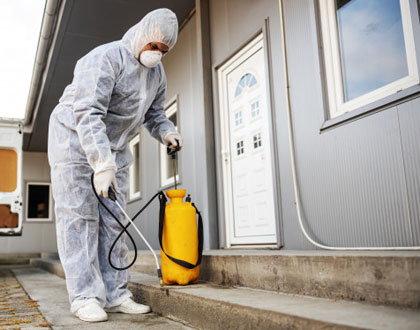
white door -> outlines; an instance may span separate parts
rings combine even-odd
[[[225,216],[228,236],[227,240],[229,245],[242,244],[272,244],[277,242],[274,200],[274,186],[272,163],[271,133],[269,121],[270,111],[267,105],[267,97],[266,74],[262,34],[218,70],[221,101],[222,150],[224,162],[223,168]]]

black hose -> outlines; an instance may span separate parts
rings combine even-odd
[[[125,270],[131,267],[135,262],[137,258],[137,248],[134,240],[130,234],[127,229],[131,225],[130,221],[125,227],[119,220],[105,204],[100,198],[95,189],[94,184],[94,174],[92,174],[91,179],[91,183],[93,191],[99,202],[107,211],[118,223],[121,226],[122,230],[112,244],[108,256],[108,260],[111,267],[116,270],[120,271]],[[124,267],[117,267],[112,263],[111,256],[113,250],[118,240],[120,239],[124,232],[126,232],[132,243],[134,247],[134,257],[131,263]],[[160,191],[154,195],[139,212],[138,211],[132,219],[132,222],[145,210],[156,197],[164,193]]]

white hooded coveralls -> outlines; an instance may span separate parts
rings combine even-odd
[[[95,48],[77,62],[72,83],[65,88],[63,95],[51,115],[49,124],[48,155],[51,168],[51,180],[55,206],[58,252],[64,269],[72,312],[92,301],[98,302],[101,307],[112,307],[118,305],[132,295],[127,289],[130,271],[115,271],[109,264],[107,259],[110,246],[121,230],[118,224],[97,201],[91,183],[91,174],[114,168],[121,193],[117,195],[119,203],[125,206],[128,189],[128,169],[133,159],[127,143],[138,133],[141,124],[147,128],[152,136],[162,142],[167,135],[176,132],[174,125],[167,119],[164,110],[166,79],[162,64],[150,69],[140,64],[138,57],[141,50],[150,42],[160,42],[172,48],[177,40],[178,24],[175,14],[167,9],[159,9],[149,13],[126,33],[122,39]],[[128,264],[128,250],[124,239],[120,239],[113,251],[112,260],[116,266],[122,267]],[[125,219],[113,202],[104,200],[108,207],[126,224]]]

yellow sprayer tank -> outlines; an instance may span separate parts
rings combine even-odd
[[[163,227],[161,233],[161,260],[163,280],[165,284],[173,284],[186,285],[190,283],[197,283],[199,278],[199,263],[201,262],[202,246],[202,235],[203,237],[201,214],[199,217],[199,228],[197,228],[197,216],[196,209],[191,202],[184,202],[183,199],[186,194],[186,190],[181,190],[168,190],[166,193],[170,200],[166,205],[164,213],[164,222],[159,225]]]

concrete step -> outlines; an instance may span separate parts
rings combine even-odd
[[[58,252],[42,252],[41,254],[41,258],[45,258],[58,259],[59,257]]]
[[[39,253],[9,253],[11,254],[5,253],[7,254],[0,254],[0,265],[25,265],[29,264],[31,259],[34,258],[38,258],[42,255]]]
[[[281,293],[270,291],[248,288],[232,288],[208,283],[186,286],[167,286],[161,289],[158,284],[157,277],[132,271],[129,286],[134,295],[136,301],[150,305],[155,313],[187,322],[191,326],[205,329],[310,329],[420,329],[420,313],[416,310],[393,307],[371,305],[357,302],[337,301],[328,299]],[[41,267],[62,276],[63,272],[60,263],[51,259],[38,259],[37,264]]]
[[[32,266],[40,268],[58,276],[62,278],[66,278],[65,277],[64,271],[59,259],[53,258],[34,258],[36,259],[31,259],[30,263]]]
[[[420,309],[420,251],[383,251],[378,252],[368,251],[345,252],[341,251],[297,251],[275,250],[232,250],[210,250],[204,253],[200,273],[201,280],[217,284],[231,286],[241,286],[278,292],[297,294],[334,299],[340,299],[386,305]],[[155,275],[155,265],[152,253],[140,251],[133,270],[152,275]]]

